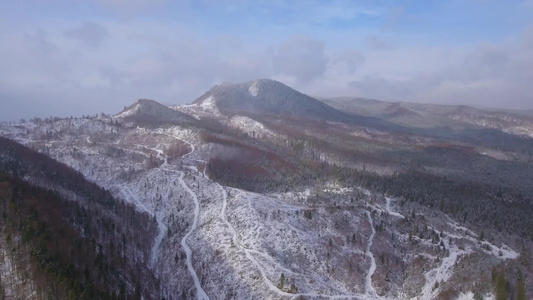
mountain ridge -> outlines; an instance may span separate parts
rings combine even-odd
[[[140,99],[113,117],[116,119],[122,119],[126,121],[134,121],[148,123],[180,122],[192,122],[195,120],[191,116],[175,110],[154,100],[148,99]]]
[[[291,117],[313,119],[324,121],[352,124],[368,127],[380,130],[390,130],[400,132],[409,132],[407,129],[378,118],[359,115],[337,109],[317,99],[302,93],[280,82],[269,79],[260,79],[243,83],[232,84],[226,83],[215,86],[194,101],[192,105],[195,105],[212,109],[216,107],[220,113],[230,116],[237,115],[267,115],[281,117]]]
[[[511,286],[519,283],[518,272],[522,272],[530,287],[533,271],[526,257],[533,257],[531,215],[533,141],[510,136],[495,129],[470,129],[466,133],[447,128],[439,135],[436,129],[399,134],[386,127],[381,131],[352,122],[344,123],[278,114],[240,112],[228,115],[220,113],[212,96],[208,94],[201,102],[172,108],[196,118],[194,125],[179,121],[146,123],[139,116],[164,117],[170,108],[152,101],[137,101],[127,110],[135,119],[127,116],[36,120],[24,123],[0,125],[0,133],[70,166],[120,199],[147,213],[154,230],[142,244],[144,266],[153,269],[167,299],[219,298],[224,299],[310,299],[343,298],[369,300],[460,299],[471,300],[494,293],[490,273],[504,271]],[[252,97],[261,97],[261,85],[222,85],[222,91],[235,89]],[[142,286],[146,293],[156,295],[161,289]],[[391,113],[402,109],[402,104],[390,107]],[[64,180],[52,171],[46,177]],[[32,163],[38,173],[40,163]]]
[[[228,113],[237,113],[241,112],[254,113],[264,113],[303,116],[306,115],[312,117],[324,117],[324,115],[339,115],[338,111],[310,96],[304,94],[280,82],[268,79],[260,79],[256,80],[237,84],[226,83],[215,86],[192,103],[200,105],[212,96],[218,108],[221,112]]]
[[[533,116],[528,115],[527,111],[517,112],[511,112],[503,110],[486,110],[466,105],[453,105],[427,104],[407,102],[390,102],[364,98],[336,97],[332,98],[321,98],[321,100],[331,106],[341,110],[368,117],[377,117],[395,124],[415,128],[431,128],[448,127],[454,129],[478,129],[483,128],[499,130],[509,134],[533,138]],[[398,109],[397,113],[389,113],[392,107]]]

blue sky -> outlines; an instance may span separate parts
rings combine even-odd
[[[345,96],[368,97],[382,100],[471,105],[520,109],[533,108],[533,1],[501,1],[483,0],[443,1],[244,1],[86,0],[70,1],[48,0],[4,1],[0,4],[0,99],[3,109],[0,113],[0,120],[17,120],[21,118],[91,114],[102,112],[114,113],[140,98],[149,98],[168,104],[190,103],[215,84],[223,82],[241,82],[265,77],[279,80],[303,92],[318,96]]]

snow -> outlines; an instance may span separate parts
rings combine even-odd
[[[453,268],[456,262],[460,256],[468,255],[473,252],[468,248],[465,250],[461,250],[454,245],[450,245],[449,239],[443,239],[444,245],[449,251],[449,255],[443,259],[441,264],[435,268],[425,273],[425,283],[422,289],[421,296],[415,299],[425,300],[434,299],[438,294],[442,285],[453,275]],[[434,288],[437,281],[439,284],[439,288]]]
[[[457,296],[456,300],[474,300],[474,293],[472,292],[469,292],[465,293],[460,293],[458,297]]]
[[[214,112],[218,112],[218,110],[214,96],[209,96],[209,97],[202,101],[199,105],[200,108],[204,110],[210,111],[214,113]]]
[[[261,274],[263,280],[267,285],[269,289],[279,295],[284,296],[292,296],[292,294],[287,293],[280,290],[273,284],[271,280],[269,280],[264,270],[250,252],[250,250],[241,243],[238,238],[238,234],[234,228],[228,220],[226,215],[227,203],[227,194],[223,187],[217,183],[217,186],[221,191],[223,199],[223,205],[222,209],[220,213],[220,217],[229,229],[231,233],[233,243],[238,246],[242,250],[243,250],[248,260],[250,260],[257,268]]]
[[[446,218],[449,220],[448,225],[454,229],[456,231],[461,232],[459,233],[464,233],[472,237],[477,237],[478,235],[469,229],[463,226],[460,226],[457,222],[452,219],[447,215],[446,214]]]
[[[199,103],[187,104],[172,106],[171,108],[175,110],[189,115],[198,120],[200,120],[205,117],[225,119],[225,117],[219,110],[217,106],[216,100],[214,96],[210,94],[210,96],[203,100]]]
[[[492,255],[502,260],[511,259],[515,259],[519,257],[519,253],[515,251],[508,246],[504,244],[500,247],[497,246],[485,240],[483,241],[479,240],[478,235],[465,227],[457,225],[457,223],[448,217],[451,221],[447,223],[459,233],[446,233],[447,236],[457,239],[463,239],[468,240],[475,244],[481,245],[490,249],[489,251],[484,248],[482,248],[484,252]]]
[[[124,118],[133,115],[139,111],[140,109],[140,105],[141,104],[137,103],[132,108],[128,109],[117,115],[113,118]]]
[[[403,215],[397,212],[391,210],[391,202],[393,199],[389,197],[385,197],[386,203],[386,210],[388,214],[402,219],[405,218]]]
[[[194,215],[193,222],[190,229],[182,239],[181,244],[185,251],[187,256],[186,260],[188,269],[193,279],[194,283],[197,293],[197,300],[208,300],[210,299],[202,287],[196,271],[195,270],[192,264],[192,259],[193,253],[190,247],[187,243],[187,240],[190,236],[196,229],[198,225],[198,220],[200,213],[200,206],[197,194],[187,185],[183,179],[185,172],[179,171],[179,176],[178,180],[180,184],[189,194],[192,198],[194,202]],[[192,154],[195,150],[194,144],[186,142],[191,147],[191,151],[183,156],[183,159]],[[162,169],[168,165],[168,159],[166,155],[161,151],[157,149],[159,154],[164,155],[164,163]],[[172,172],[174,170],[168,170]]]
[[[181,244],[184,249],[186,253],[187,259],[187,266],[192,277],[197,291],[197,300],[209,300],[209,298],[201,286],[200,281],[196,272],[192,264],[192,256],[193,254],[191,249],[187,243],[187,240],[196,228],[198,223],[198,218],[200,211],[199,204],[197,196],[189,187],[183,180],[184,173],[182,171],[179,179],[179,183],[190,195],[194,201],[194,216],[193,223],[189,232],[185,235],[181,241]]]
[[[254,265],[261,275],[262,281],[268,286],[269,290],[280,296],[289,296],[294,299],[301,296],[317,298],[338,299],[380,299],[375,293],[367,295],[363,294],[351,294],[332,288],[337,293],[327,294],[320,292],[315,292],[311,291],[303,293],[291,294],[279,289],[272,281],[269,277],[268,273],[270,273],[260,261],[254,255],[258,255],[266,260],[271,267],[273,266],[280,271],[287,275],[294,276],[300,275],[298,272],[291,268],[279,266],[279,262],[264,252],[253,249],[254,242],[247,239],[257,236],[252,232],[248,237],[240,235],[235,228],[229,221],[227,215],[228,200],[227,199],[227,193],[224,187],[216,184],[219,189],[223,199],[223,205],[219,216],[223,221],[231,233],[232,241],[245,255],[248,260]],[[251,204],[253,200],[260,200],[255,197],[261,197],[260,203],[265,203],[265,205],[271,206],[271,204],[266,204],[267,199],[259,195],[232,188],[230,192],[246,202],[245,208],[252,209]],[[306,207],[290,205],[281,202],[278,207],[284,207],[285,209],[296,210],[301,209]],[[280,251],[286,253],[294,251],[290,244],[285,244]],[[376,267],[375,260],[369,272],[370,278]],[[292,225],[288,224],[291,229],[296,232],[305,233]],[[260,224],[255,224],[255,229],[262,230]],[[237,216],[244,218],[247,214],[243,212]],[[309,274],[300,274],[306,276],[313,276],[311,271]],[[277,202],[282,200],[276,199],[269,199]],[[374,257],[370,251],[368,254]],[[373,238],[371,235],[370,242]],[[320,283],[326,284],[324,281]]]
[[[230,119],[229,124],[234,127],[240,129],[244,132],[248,133],[250,135],[257,134],[255,135],[264,134],[273,136],[277,136],[274,132],[268,129],[261,123],[248,117],[242,116],[235,116]]]
[[[404,299],[401,285],[394,286],[383,296],[377,296],[384,290],[380,283],[382,266],[375,256],[382,251],[397,251],[387,247],[389,233],[399,238],[395,247],[402,248],[395,253],[407,264],[418,258],[427,260],[431,269],[419,270],[418,288],[423,285],[422,292],[413,299],[433,299],[441,290],[433,289],[436,281],[447,282],[454,277],[454,263],[473,252],[489,254],[503,260],[516,258],[519,254],[506,245],[479,240],[477,234],[449,218],[441,216],[435,224],[429,217],[427,222],[445,233],[444,242],[450,253],[446,256],[435,250],[436,244],[430,240],[413,236],[416,246],[409,244],[405,227],[395,225],[405,222],[396,199],[379,195],[357,187],[349,188],[327,183],[321,193],[328,196],[328,201],[317,202],[311,189],[264,195],[222,186],[206,177],[205,166],[209,156],[210,145],[203,144],[197,130],[178,126],[168,126],[157,128],[115,128],[96,120],[74,119],[40,127],[30,123],[20,128],[0,126],[0,132],[28,145],[35,145],[44,131],[68,132],[46,141],[46,149],[50,155],[82,172],[89,179],[110,190],[113,194],[134,204],[140,210],[148,213],[157,220],[158,231],[151,245],[149,262],[168,289],[196,291],[197,299],[228,297],[228,291],[239,292],[234,298],[251,299],[294,299],[300,296],[316,299]],[[244,117],[227,117],[225,122],[261,133],[266,131],[260,122]],[[190,145],[191,151],[182,157],[167,159],[167,150],[177,139]],[[299,294],[287,293],[287,287],[280,289],[277,285],[281,272],[299,287]],[[340,274],[347,260],[358,261],[360,271],[350,275]],[[192,105],[186,109],[200,111],[213,108],[215,104],[211,96],[200,106]],[[125,155],[118,157],[107,157],[104,150],[110,146],[124,151]],[[121,130],[109,140],[99,142],[94,134],[106,133]],[[145,163],[152,156],[161,159],[158,166],[146,168]],[[347,246],[346,235],[357,233],[358,243]],[[374,225],[388,223],[384,232],[376,232]],[[302,216],[305,210],[314,212],[311,221]],[[186,257],[174,263],[174,255],[183,253],[182,248]],[[327,242],[331,237],[336,245],[328,249]],[[354,193],[358,194],[356,202],[349,200]],[[331,262],[325,261],[326,253],[331,256]],[[341,271],[330,272],[331,265]],[[470,299],[467,292],[461,300]],[[336,221],[342,224],[336,229]],[[485,244],[489,251],[481,249]],[[350,221],[342,225],[344,219]]]
[[[150,260],[152,269],[154,267],[157,261],[158,257],[158,251],[160,246],[163,239],[166,235],[168,230],[167,226],[163,223],[159,217],[156,217],[156,221],[158,225],[158,235],[154,238],[154,243],[151,250],[151,260]],[[125,199],[129,202],[134,204],[140,210],[146,212],[153,217],[155,217],[155,213],[147,208],[135,195],[128,186],[120,186],[119,188],[123,194]]]
[[[473,292],[468,292],[466,293],[460,293],[458,297],[454,300],[475,300],[475,296]],[[482,299],[487,300],[494,300],[494,295],[490,293],[488,294],[483,295]]]
[[[249,89],[249,93],[254,97],[256,97],[258,94],[259,89],[258,85],[258,81],[253,81],[250,86]]]
[[[442,239],[445,248],[449,251],[449,255],[441,260],[443,261],[436,268],[432,269],[425,273],[425,282],[420,296],[412,298],[423,300],[436,298],[443,283],[447,282],[454,274],[453,269],[455,264],[460,258],[474,253],[473,247],[477,247],[481,251],[494,256],[502,260],[511,259],[515,259],[520,255],[504,244],[500,247],[486,241],[479,241],[476,234],[470,230],[458,224],[446,215],[449,221],[447,225],[458,232],[454,233],[443,231],[444,235]],[[471,241],[469,245],[463,245],[460,249],[454,242],[453,246],[450,242],[452,238],[459,241]],[[487,251],[478,245],[487,245],[491,251]],[[437,281],[439,284],[439,288],[435,288]],[[436,230],[430,226],[428,226],[429,229]],[[462,297],[468,297],[468,293]],[[412,238],[418,239],[417,236]]]
[[[372,284],[372,277],[376,269],[376,264],[374,256],[371,250],[372,245],[374,237],[376,232],[374,227],[373,225],[373,221],[371,215],[369,211],[366,212],[368,219],[368,221],[370,225],[372,231],[370,236],[369,239],[366,250],[365,255],[370,259],[371,265],[369,269],[365,278],[365,293],[368,295],[376,297],[376,292]]]

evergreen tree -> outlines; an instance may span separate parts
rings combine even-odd
[[[516,286],[516,300],[525,300],[526,298],[524,280],[523,282],[522,274],[523,273],[519,272],[519,277]]]
[[[496,282],[496,300],[507,300],[506,282],[505,275],[504,271],[502,269],[498,275]]]
[[[281,273],[280,280],[279,285],[278,283],[278,288],[281,289],[284,287],[285,281],[285,277],[284,273]]]

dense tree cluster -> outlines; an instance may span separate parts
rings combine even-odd
[[[123,299],[160,298],[161,289],[158,280],[148,266],[152,241],[157,229],[157,223],[147,214],[138,212],[133,206],[114,199],[110,193],[98,186],[84,179],[82,175],[66,166],[34,151],[0,137],[0,244],[5,245],[16,272],[20,282],[0,282],[4,291],[7,285],[12,289],[29,277],[34,283],[34,291],[43,299]]]

